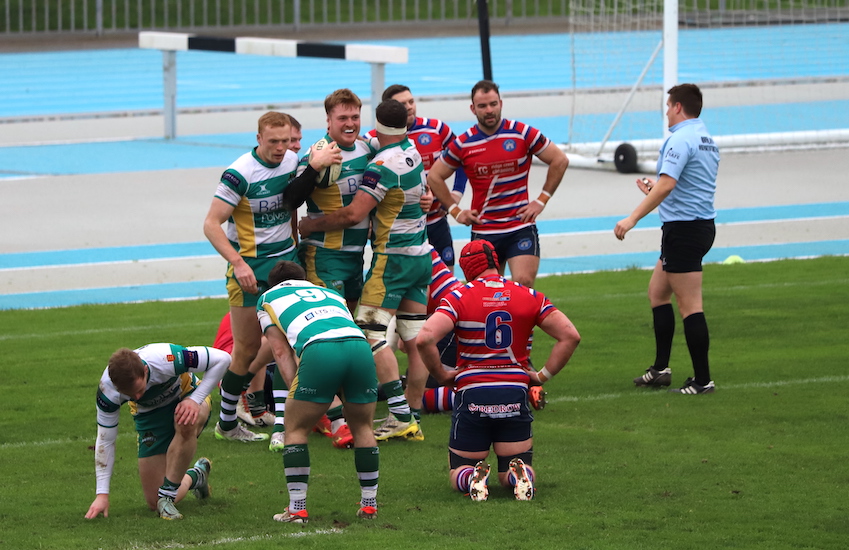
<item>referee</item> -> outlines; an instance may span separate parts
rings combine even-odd
[[[655,362],[644,374],[634,379],[635,386],[648,387],[670,386],[671,382],[670,356],[676,321],[670,299],[674,293],[683,322],[686,340],[693,366],[694,376],[687,379],[682,387],[670,391],[692,395],[714,392],[715,386],[710,374],[708,357],[709,333],[703,309],[702,286],[702,259],[712,246],[715,238],[715,216],[714,200],[719,162],[719,151],[704,124],[699,118],[703,104],[701,90],[694,84],[681,84],[668,90],[666,117],[671,134],[661,147],[657,167],[658,180],[642,179],[636,183],[646,196],[634,211],[615,225],[614,234],[620,240],[646,215],[657,207],[662,225],[661,254],[650,279],[648,293],[652,310],[656,344]]]

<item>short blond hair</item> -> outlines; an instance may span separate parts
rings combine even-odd
[[[291,125],[291,120],[288,114],[272,111],[270,111],[261,116],[258,121],[258,133],[261,133],[265,127],[283,127]]]

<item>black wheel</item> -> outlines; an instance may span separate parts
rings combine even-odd
[[[638,168],[638,157],[636,149],[630,143],[621,143],[616,149],[614,155],[614,163],[618,172],[625,174],[636,173]]]

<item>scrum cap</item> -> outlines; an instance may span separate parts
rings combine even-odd
[[[480,239],[471,241],[463,247],[459,260],[460,266],[467,280],[471,281],[475,279],[484,271],[488,269],[499,269],[499,264],[498,257],[493,245],[487,240]]]

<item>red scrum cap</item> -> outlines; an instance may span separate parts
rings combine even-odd
[[[493,245],[487,240],[480,239],[471,241],[463,247],[459,260],[460,266],[467,280],[471,281],[475,279],[484,271],[488,269],[499,269],[499,264],[498,257]]]

